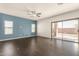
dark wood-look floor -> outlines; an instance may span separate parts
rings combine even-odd
[[[0,56],[78,56],[79,54],[79,44],[77,43],[68,42],[59,40],[53,40],[40,37],[33,37],[35,38],[30,38],[24,39],[26,38],[22,39],[13,40],[5,41],[0,41]]]

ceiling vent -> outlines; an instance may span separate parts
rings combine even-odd
[[[63,5],[63,3],[57,3],[57,5]]]

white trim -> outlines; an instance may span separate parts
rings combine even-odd
[[[25,38],[33,37],[34,35],[30,36],[26,36],[20,37],[13,38],[5,39],[0,39],[0,41],[12,40],[16,39]]]

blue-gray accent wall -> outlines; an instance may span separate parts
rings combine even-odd
[[[4,14],[5,13],[0,13],[0,40],[12,38],[22,37],[26,36],[24,37],[29,37],[36,36],[37,28],[37,22],[30,19],[23,18],[15,16]],[[13,34],[7,35],[5,35],[4,30],[4,21],[7,20],[13,21]],[[36,25],[36,32],[34,33],[32,33],[32,29],[31,25],[34,24]]]

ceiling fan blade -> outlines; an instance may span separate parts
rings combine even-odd
[[[41,16],[41,13],[37,13],[36,16],[39,17]]]

